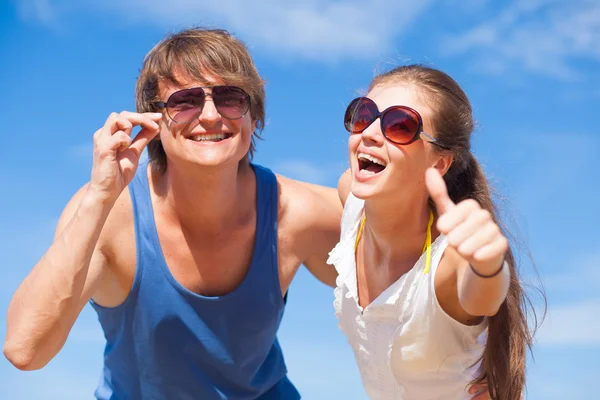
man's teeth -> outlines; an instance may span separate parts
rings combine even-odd
[[[369,161],[376,164],[386,167],[386,165],[385,161],[379,159],[371,155],[363,153],[358,153],[358,160],[365,161]]]
[[[190,136],[189,138],[190,140],[199,141],[216,141],[223,140],[229,136],[230,135],[228,135],[224,133],[219,133],[221,134],[216,134],[198,135]]]

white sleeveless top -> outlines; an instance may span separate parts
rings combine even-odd
[[[469,383],[477,376],[480,365],[477,361],[484,352],[486,321],[476,326],[467,326],[458,322],[443,311],[435,295],[434,278],[437,267],[447,245],[445,237],[441,234],[432,245],[430,272],[424,273],[425,257],[424,253],[414,267],[385,290],[363,310],[358,302],[356,270],[355,243],[365,202],[350,194],[346,202],[342,219],[341,240],[330,253],[328,263],[334,265],[339,274],[336,283],[334,306],[340,329],[344,332],[355,354],[365,390],[371,399],[400,400],[471,399],[467,392]]]

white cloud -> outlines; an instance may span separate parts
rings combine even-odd
[[[563,267],[564,272],[547,276],[543,279],[547,290],[555,293],[559,292],[572,293],[591,293],[600,287],[600,252],[595,253],[580,257]]]
[[[55,25],[57,16],[54,7],[50,3],[51,0],[27,0],[17,2],[17,9],[21,18],[28,20],[36,20],[48,25]]]
[[[583,0],[576,2],[565,0],[515,0],[497,15],[464,32],[445,41],[442,47],[446,53],[457,55],[469,54],[475,57],[472,69],[500,75],[516,68],[569,80],[579,78],[577,69],[573,65],[577,60],[584,59],[600,60],[600,3],[595,0]]]
[[[536,337],[537,342],[542,345],[591,346],[595,347],[600,346],[600,298],[596,298],[578,302],[550,307],[546,319],[540,328]]]
[[[374,0],[366,4],[359,0],[343,0],[335,1],[301,0],[293,2],[284,2],[277,0],[226,0],[216,1],[172,0],[167,7],[163,0],[107,0],[100,2],[85,0],[74,2],[63,0],[19,0],[17,4],[20,16],[63,29],[67,25],[59,23],[64,17],[85,12],[108,15],[116,21],[178,29],[184,26],[202,25],[228,28],[254,48],[267,51],[280,58],[297,57],[325,63],[356,59],[383,59],[397,52],[395,47],[398,37],[425,12],[434,1],[428,0],[413,2],[406,0]],[[506,6],[487,0],[459,2],[448,0],[437,3],[439,9],[451,9],[457,21],[480,21],[479,15],[493,15],[476,24],[464,22],[465,31],[441,41],[441,53],[459,56],[468,55],[473,70],[496,74],[502,74],[518,69],[571,80],[579,77],[578,69],[572,65],[579,60],[600,60],[600,3],[595,0],[514,0]],[[504,7],[498,12],[492,12],[494,7]]]
[[[393,48],[393,39],[398,35],[423,12],[431,0],[415,2],[404,0],[373,0],[367,4],[359,0],[324,2],[316,0],[304,0],[293,2],[284,2],[277,0],[225,0],[217,1],[172,0],[167,4],[162,0],[106,0],[101,2],[81,1],[74,4],[65,0],[54,0],[51,5],[49,0],[20,0],[19,7],[22,14],[37,16],[41,22],[47,22],[50,15],[54,18],[80,10],[108,13],[130,23],[153,24],[166,27],[192,25],[202,25],[226,27],[243,39],[258,48],[263,48],[279,56],[299,56],[310,60],[329,63],[345,59],[359,59],[377,56]]]

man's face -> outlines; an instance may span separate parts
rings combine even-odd
[[[191,92],[188,101],[202,104],[201,112],[192,114],[192,118],[179,118],[172,112],[163,111],[164,116],[159,136],[168,159],[173,163],[178,159],[208,167],[231,163],[237,163],[245,157],[249,150],[253,133],[256,128],[256,122],[252,120],[251,114],[249,110],[241,116],[228,114],[229,109],[220,108],[220,113],[215,104],[215,100],[213,96],[217,96],[219,105],[223,95],[212,87],[227,84],[218,78],[210,76],[201,82],[183,78],[176,76],[181,85],[177,86],[171,83],[160,83],[159,90],[161,101],[166,102],[172,94],[184,89],[203,87],[204,94],[204,101],[198,102]],[[188,122],[175,122],[183,120]]]

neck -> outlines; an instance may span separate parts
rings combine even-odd
[[[391,202],[389,198],[383,199],[372,199],[365,201],[365,212],[366,220],[363,235],[367,245],[365,254],[370,260],[369,264],[393,269],[400,268],[406,270],[412,268],[422,253],[423,247],[425,242],[430,209],[426,197],[417,199],[396,199]],[[435,236],[434,231],[432,226],[432,236]]]
[[[214,167],[203,167],[195,165],[176,165],[170,163],[165,173],[160,175],[152,173],[152,181],[162,209],[168,218],[177,220],[182,227],[189,227],[196,231],[200,226],[204,230],[220,231],[230,226],[234,226],[254,209],[255,204],[254,187],[255,177],[248,161],[244,160],[237,164]]]

